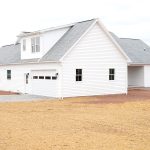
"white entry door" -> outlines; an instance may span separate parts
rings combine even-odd
[[[32,93],[32,94],[36,95],[40,95],[52,97],[57,97],[58,91],[58,76],[56,70],[33,70],[32,72],[31,70],[31,75],[32,75],[31,79]]]

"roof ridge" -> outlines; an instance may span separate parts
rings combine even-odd
[[[88,19],[80,21],[77,21],[72,23],[66,24],[55,26],[52,27],[39,30],[28,32],[24,31],[17,36],[18,37],[30,36],[30,35],[43,32],[51,31],[64,28],[73,26],[78,23],[88,22],[89,21],[96,20],[99,18],[91,18],[93,19]]]

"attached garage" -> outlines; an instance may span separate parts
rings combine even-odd
[[[32,70],[31,73],[31,80],[32,94],[39,95],[41,95],[53,97],[57,97],[58,93],[58,72],[57,74],[56,70]]]

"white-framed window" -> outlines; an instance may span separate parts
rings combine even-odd
[[[33,37],[35,38],[31,38],[31,47],[32,53],[36,52],[40,52],[40,37]]]
[[[7,70],[7,80],[11,80],[11,70]]]
[[[36,42],[35,50],[36,48],[36,52],[40,52],[40,37],[36,37],[35,44]]]
[[[23,39],[23,51],[27,50],[26,49],[26,39]]]
[[[76,69],[76,81],[82,81],[82,69]]]
[[[110,68],[109,71],[109,80],[115,80],[115,69],[114,68]]]
[[[32,38],[31,41],[31,48],[33,54],[35,51],[35,38]]]

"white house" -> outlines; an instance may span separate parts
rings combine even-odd
[[[141,41],[133,39],[121,39],[112,33],[109,33],[102,23],[97,19],[92,19],[63,26],[32,32],[26,32],[22,33],[18,36],[18,40],[16,44],[4,46],[0,48],[0,90],[12,91],[16,92],[62,98],[67,97],[98,95],[112,94],[127,93],[128,86],[135,86],[150,87],[150,77],[149,79],[150,71],[150,47]]]

